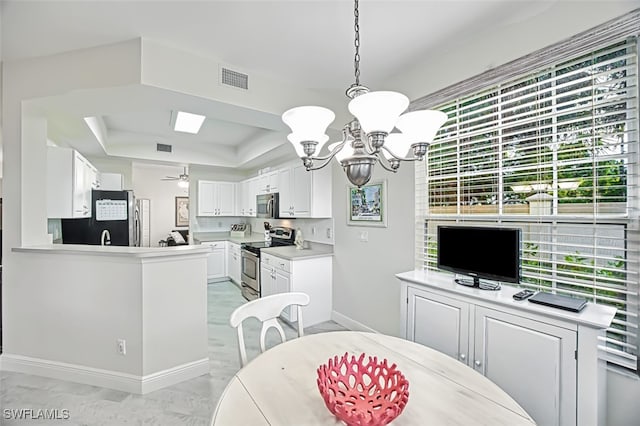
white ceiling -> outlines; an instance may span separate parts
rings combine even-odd
[[[2,57],[5,62],[107,44],[143,37],[168,46],[207,57],[218,58],[240,70],[255,73],[300,87],[325,91],[333,96],[344,98],[344,91],[353,81],[353,2],[349,0],[299,1],[32,1],[2,0]],[[106,105],[102,96],[99,116],[104,126],[107,151],[128,158],[144,158],[139,147],[146,144],[164,143],[174,145],[183,155],[166,162],[226,166],[244,169],[256,168],[284,158],[294,158],[293,148],[288,145],[284,126],[269,121],[272,117],[247,116],[233,121],[218,115],[221,106],[198,97],[147,88],[135,87],[106,98],[115,100],[112,105]],[[459,0],[389,1],[363,0],[360,4],[361,56],[361,81],[371,88],[381,87],[396,74],[449,43],[455,44],[486,28],[520,20],[543,11],[553,2],[506,0]],[[94,113],[74,97],[48,99],[46,104],[50,117],[50,136],[54,141],[75,147],[87,155],[106,155],[81,118]],[[170,127],[172,111],[179,108],[188,111],[205,111],[208,117],[199,135],[175,133]],[[267,141],[262,154],[253,158],[240,158],[247,152],[241,148],[247,144]]]

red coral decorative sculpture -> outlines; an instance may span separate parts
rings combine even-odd
[[[369,357],[366,363],[364,353],[357,358],[352,354],[349,360],[349,354],[345,353],[342,357],[335,356],[326,363],[319,366],[317,370],[317,384],[320,392],[329,411],[349,426],[379,426],[386,425],[401,414],[408,401],[409,394],[408,390],[409,384],[405,377],[396,367],[395,363],[389,366],[386,358],[379,363],[377,357]]]

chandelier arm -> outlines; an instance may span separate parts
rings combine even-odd
[[[333,159],[333,154],[332,156],[328,156],[321,159],[316,157],[306,157],[307,159],[318,160],[322,161],[323,162],[319,165],[305,165],[306,170],[309,171],[319,170],[325,167],[329,164],[330,164],[332,157]],[[305,159],[304,157],[303,160]]]
[[[345,144],[348,140],[348,131],[346,126],[342,131],[343,133],[343,138],[341,142],[332,150],[330,151],[328,155],[324,156],[320,156],[306,157],[313,160],[317,160],[321,161],[330,160],[343,148]]]
[[[395,168],[395,169],[391,167],[386,165],[387,161],[383,161],[380,157],[378,160],[379,164],[386,170],[395,173],[397,172],[397,168]]]
[[[421,160],[420,158],[413,156],[415,157],[400,157],[396,155],[390,150],[386,147],[384,146],[380,148],[384,150],[388,153],[395,159],[401,161],[417,161]]]

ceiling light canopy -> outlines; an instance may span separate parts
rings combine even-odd
[[[174,127],[174,131],[196,134],[198,133],[206,117],[201,115],[181,111],[177,111]]]
[[[323,168],[334,158],[342,165],[350,182],[359,187],[366,184],[371,178],[375,164],[379,162],[382,167],[391,172],[396,172],[401,161],[418,161],[423,159],[438,130],[447,121],[447,115],[441,111],[425,110],[405,112],[409,105],[409,99],[403,94],[391,91],[370,91],[367,87],[360,85],[359,52],[360,41],[358,0],[354,1],[355,30],[355,82],[346,90],[347,97],[351,99],[347,108],[356,117],[342,128],[343,137],[341,142],[332,143],[328,146],[329,154],[325,156],[315,156],[329,139],[325,131],[335,118],[335,114],[329,109],[318,106],[303,106],[290,109],[282,115],[282,119],[290,128],[292,133],[287,136],[308,171]],[[392,132],[395,128],[400,132]],[[314,160],[320,164],[314,165]]]

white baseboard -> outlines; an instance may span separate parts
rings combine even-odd
[[[210,373],[210,369],[209,358],[204,358],[200,360],[188,363],[148,375],[142,377],[141,386],[141,394],[145,394],[197,377]]]
[[[332,311],[331,315],[331,319],[340,325],[350,330],[355,331],[362,331],[366,332],[379,333],[378,331],[367,326],[353,319],[335,311]]]
[[[0,362],[1,370],[35,375],[107,388],[137,394],[144,394],[193,378],[209,373],[209,359],[206,358],[145,376],[139,376],[131,374],[42,359],[9,354],[0,354]]]

